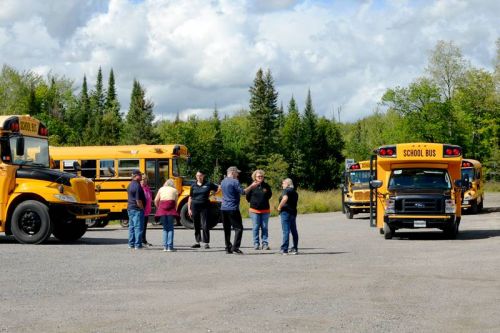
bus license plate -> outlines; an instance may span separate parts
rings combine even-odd
[[[424,220],[415,220],[414,223],[414,227],[417,228],[425,228],[426,226],[426,221]]]

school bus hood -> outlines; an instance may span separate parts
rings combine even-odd
[[[71,179],[79,177],[73,174],[66,173],[51,169],[44,168],[28,167],[21,167],[16,172],[16,177],[19,178],[35,179],[40,180],[51,182],[68,186],[71,186]]]

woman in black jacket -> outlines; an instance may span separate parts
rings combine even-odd
[[[271,187],[264,180],[264,176],[265,174],[263,170],[255,170],[252,175],[252,179],[259,184],[246,193],[246,199],[250,204],[249,213],[253,223],[253,231],[254,249],[257,250],[261,249],[260,244],[262,244],[262,249],[265,250],[269,250],[268,233],[268,224],[270,213],[270,206],[269,201],[272,195]],[[262,243],[260,242],[259,231],[261,232]]]

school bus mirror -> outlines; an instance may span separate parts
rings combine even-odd
[[[24,155],[25,145],[24,137],[18,137],[16,141],[16,155],[18,156],[22,156]]]
[[[74,161],[73,164],[73,169],[76,171],[81,171],[81,167],[78,161]]]
[[[383,181],[379,180],[371,180],[369,183],[371,188],[379,188],[383,185]]]
[[[114,177],[116,174],[115,169],[111,167],[109,165],[107,169],[111,177]]]

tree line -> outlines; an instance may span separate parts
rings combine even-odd
[[[243,179],[248,181],[252,170],[263,168],[270,183],[278,187],[282,176],[290,176],[299,187],[317,191],[335,188],[340,181],[344,158],[368,159],[375,147],[385,144],[420,141],[458,144],[464,148],[465,156],[485,161],[499,162],[500,78],[500,40],[498,40],[494,72],[471,66],[453,42],[440,41],[432,51],[425,72],[406,86],[387,89],[372,114],[353,123],[343,123],[318,115],[313,105],[312,94],[309,90],[304,106],[300,107],[292,96],[285,106],[279,97],[271,71],[259,69],[249,90],[249,107],[229,116],[220,117],[216,106],[211,117],[205,120],[193,115],[186,120],[155,120],[153,102],[146,98],[146,90],[138,80],[134,80],[127,113],[122,115],[117,96],[113,68],[109,73],[106,88],[100,67],[94,88],[89,88],[85,74],[78,92],[70,79],[53,74],[43,77],[31,71],[20,72],[4,64],[0,76],[0,114],[30,114],[44,121],[49,128],[51,144],[68,146],[134,144],[144,143],[153,144],[179,143],[187,145],[192,155],[191,170],[202,169],[215,181],[220,180],[227,166],[236,165],[243,170]]]

